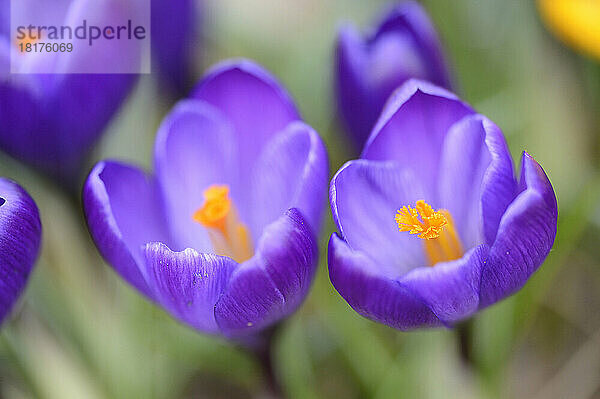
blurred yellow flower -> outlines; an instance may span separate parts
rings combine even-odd
[[[573,47],[600,60],[600,0],[537,0],[538,8],[541,16],[549,30],[566,43]]]

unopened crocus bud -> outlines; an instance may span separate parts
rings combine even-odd
[[[356,150],[360,149],[367,140],[377,118],[390,94],[409,78],[418,78],[446,88],[451,88],[451,81],[448,68],[438,36],[426,12],[417,2],[409,1],[398,4],[385,12],[381,20],[372,33],[363,35],[356,30],[354,26],[347,24],[341,27],[338,34],[335,58],[335,77],[338,111],[345,128],[354,142]]]

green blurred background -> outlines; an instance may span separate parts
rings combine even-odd
[[[461,360],[456,330],[438,330],[403,333],[359,317],[334,290],[328,279],[325,251],[327,241],[334,228],[328,215],[321,237],[321,265],[313,288],[303,307],[285,323],[276,341],[275,366],[286,393],[292,398],[600,398],[600,245],[600,176],[598,166],[600,127],[600,66],[562,46],[544,28],[532,1],[423,0],[438,28],[454,69],[461,96],[502,127],[516,161],[525,149],[543,165],[554,186],[559,202],[558,239],[546,262],[519,293],[474,317],[471,364]],[[0,174],[14,178],[30,191],[41,210],[44,229],[43,251],[26,292],[0,334],[0,394],[1,398],[243,398],[261,393],[262,372],[252,358],[221,339],[200,334],[180,324],[142,298],[102,261],[89,237],[79,206],[50,182],[5,156],[0,156]],[[307,122],[320,132],[330,150],[331,174],[352,156],[334,116],[332,93],[332,52],[337,24],[346,19],[366,28],[385,2],[360,0],[207,0],[203,15],[203,50],[198,56],[197,78],[206,67],[226,57],[250,57],[272,71],[291,92]],[[125,159],[150,168],[156,128],[172,104],[148,75],[142,79],[97,148],[92,161],[107,158]]]

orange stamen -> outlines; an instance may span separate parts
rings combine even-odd
[[[205,199],[203,206],[194,213],[193,218],[195,221],[206,227],[218,229],[225,235],[225,222],[228,215],[230,214],[232,205],[229,196],[229,188],[226,186],[214,185],[206,189],[203,194]]]
[[[433,211],[432,207],[422,200],[418,200],[414,209],[409,206],[405,206],[397,212],[395,219],[401,232],[407,231],[411,234],[417,234],[420,239],[433,239],[438,238],[443,228],[447,223],[447,219],[442,213]]]
[[[237,212],[229,195],[229,188],[225,185],[212,185],[203,192],[204,200],[204,205],[193,214],[193,220],[206,227],[208,232],[216,254],[230,257],[238,262],[242,262],[252,257],[253,253],[251,239],[249,232],[246,226],[240,222]]]
[[[410,206],[405,206],[398,210],[395,219],[400,231],[418,235],[418,237],[424,240],[424,248],[430,264],[432,266],[440,262],[445,262],[461,258],[463,254],[462,245],[454,227],[453,219],[447,210],[442,210],[434,211],[432,207],[423,200],[418,200],[414,209]]]

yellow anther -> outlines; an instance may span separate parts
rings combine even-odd
[[[203,192],[203,197],[204,195],[205,200],[218,199],[228,199],[229,195],[229,187],[226,185],[212,185]]]
[[[395,219],[400,231],[418,235],[418,237],[424,240],[424,248],[430,264],[432,266],[440,262],[450,261],[461,258],[463,254],[462,245],[454,227],[454,223],[450,214],[447,210],[442,210],[434,211],[432,207],[423,200],[416,201],[415,209],[410,206],[403,206],[396,214]]]
[[[421,199],[416,204],[415,208],[405,206],[397,212],[395,219],[401,232],[407,231],[411,234],[418,234],[418,238],[430,240],[439,237],[443,227],[447,224],[447,220],[443,213],[434,211],[431,206]]]
[[[229,196],[229,187],[225,185],[212,185],[203,192],[204,200],[203,206],[196,211],[193,216],[193,220],[206,227],[214,249],[216,254],[230,257],[238,262],[242,262],[252,257],[253,253],[252,244],[250,234],[246,226],[240,221],[232,200]]]
[[[195,212],[193,216],[194,220],[206,227],[218,229],[225,235],[226,219],[231,212],[232,205],[229,196],[229,188],[224,185],[213,185],[204,191],[203,194],[205,201],[202,207]]]

